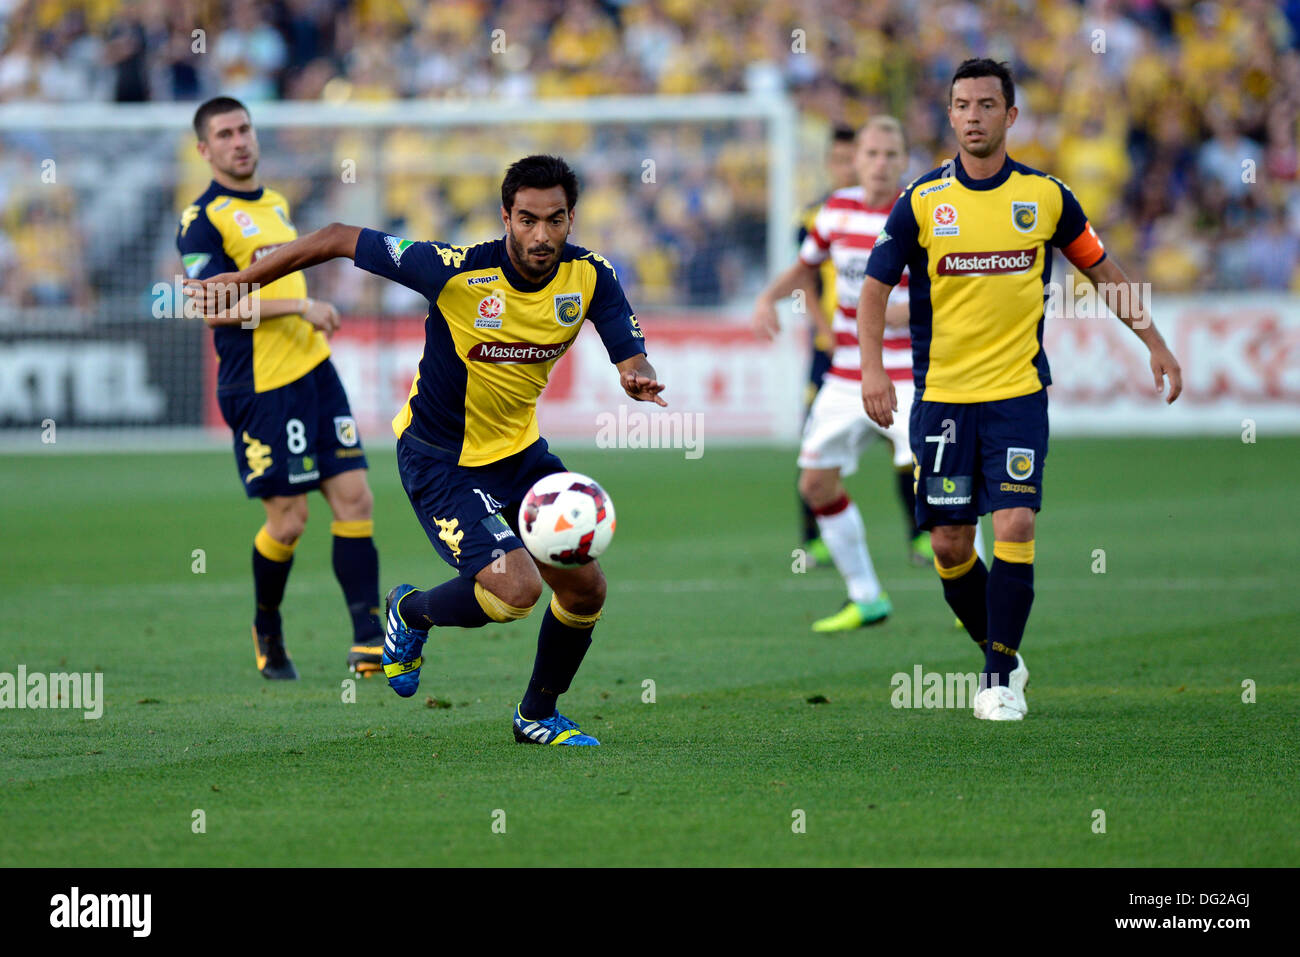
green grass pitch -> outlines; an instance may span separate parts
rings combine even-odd
[[[933,571],[908,567],[886,453],[874,446],[849,485],[864,514],[878,570],[897,607],[887,624],[841,636],[814,636],[808,626],[844,598],[834,571],[792,572],[795,469],[791,450],[711,448],[697,461],[673,451],[562,451],[569,467],[596,475],[616,501],[620,529],[604,563],[611,595],[582,672],[561,707],[604,742],[598,750],[515,745],[508,719],[531,669],[537,621],[434,633],[417,697],[399,700],[382,681],[357,682],[355,703],[344,703],[346,612],[329,564],[328,509],[316,494],[282,612],[301,681],[270,684],[252,666],[250,549],[262,510],[242,498],[230,453],[10,456],[0,471],[0,527],[4,528],[2,672],[104,671],[105,712],[97,722],[70,710],[0,710],[0,865],[977,865],[1299,865],[1300,592],[1295,576],[1299,439],[1263,438],[1256,445],[1228,440],[1054,440],[1037,540],[1037,596],[1023,648],[1031,671],[1029,719],[1016,725],[976,722],[968,709],[903,710],[891,706],[893,673],[979,671],[974,645],[954,627]],[[370,452],[383,583],[430,585],[449,577],[414,520],[386,443]],[[206,572],[193,573],[193,549],[205,550]],[[1105,549],[1105,574],[1094,574],[1095,549]],[[1254,682],[1255,703],[1242,702],[1244,681]]]

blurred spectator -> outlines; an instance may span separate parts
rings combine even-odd
[[[0,101],[198,100],[220,92],[254,102],[277,98],[331,102],[423,97],[461,101],[611,94],[787,90],[801,109],[800,143],[820,143],[831,124],[859,125],[875,112],[901,117],[908,132],[909,178],[941,162],[955,151],[944,109],[952,71],[968,55],[1009,58],[1016,73],[1020,118],[1008,139],[1013,158],[1063,177],[1121,260],[1173,291],[1235,281],[1276,289],[1292,283],[1296,265],[1281,254],[1256,264],[1261,249],[1291,250],[1300,231],[1300,0],[948,0],[932,4],[901,0],[446,0],[430,4],[361,0],[0,0]],[[298,166],[286,187],[327,222],[337,201],[369,207],[415,234],[474,240],[497,234],[493,195],[506,157],[541,148],[600,159],[585,175],[581,229],[619,260],[644,301],[668,304],[726,300],[744,279],[741,264],[762,260],[767,211],[766,171],[760,133],[736,123],[612,127],[474,126],[472,110],[453,134],[395,130],[286,138],[281,162]],[[328,180],[348,157],[386,165],[382,185],[336,190]],[[821,193],[813,169],[820,149],[801,149],[800,202]],[[646,157],[659,164],[655,182],[640,179]],[[202,27],[207,53],[194,50],[193,30]]]
[[[111,25],[104,51],[105,62],[113,69],[113,99],[118,102],[142,102],[150,99],[148,48],[146,31],[141,19],[138,2],[127,0]]]
[[[288,61],[287,49],[281,34],[266,21],[263,12],[253,0],[234,0],[229,27],[220,32],[213,49],[220,76],[219,86],[223,94],[245,101],[271,100],[278,95],[280,72]]]

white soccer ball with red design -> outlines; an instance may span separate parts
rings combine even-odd
[[[615,528],[615,511],[611,500],[597,482],[585,475],[573,471],[550,474],[536,482],[525,496],[521,505],[518,520],[521,537],[528,550],[539,562],[556,567],[573,567],[589,563],[603,553],[611,541]]]

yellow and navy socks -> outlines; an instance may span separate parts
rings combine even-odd
[[[256,600],[255,627],[260,635],[282,635],[282,625],[279,611],[292,563],[295,544],[286,545],[274,539],[264,524],[255,537],[252,560]]]
[[[330,526],[333,537],[332,560],[334,572],[343,592],[353,626],[355,643],[362,644],[377,641],[384,631],[379,615],[379,577],[378,554],[373,542],[373,520],[352,520],[348,521],[333,521]]]
[[[996,675],[1000,684],[1007,685],[1010,671],[1016,667],[1015,656],[1020,646],[1034,597],[1034,544],[1032,540],[1028,542],[1013,542],[995,541],[993,563],[988,575],[988,643],[986,647],[986,674]]]
[[[482,587],[471,577],[459,576],[430,589],[411,592],[402,599],[398,609],[402,619],[409,627],[424,631],[435,626],[450,626],[470,628],[479,627],[492,620],[476,595]]]
[[[988,569],[975,553],[967,561],[950,568],[945,568],[935,558],[935,566],[942,581],[945,599],[970,636],[982,650],[986,648],[988,625],[988,588],[990,576]]]
[[[533,720],[548,718],[555,712],[558,696],[567,691],[592,642],[592,632],[601,612],[590,615],[578,615],[564,609],[554,595],[544,615],[539,631],[537,652],[533,672],[526,692],[519,706],[520,715]]]

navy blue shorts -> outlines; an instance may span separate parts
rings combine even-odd
[[[561,460],[549,451],[546,441],[541,438],[520,452],[486,466],[469,467],[436,459],[413,449],[410,443],[399,439],[397,445],[398,473],[419,521],[440,556],[463,576],[472,577],[500,556],[524,545],[518,536],[517,517],[523,498],[534,483],[544,476],[567,470]]]
[[[1042,498],[1042,475],[1048,450],[1048,422],[1046,389],[1024,396],[982,403],[952,403],[913,401],[909,423],[916,493],[916,522],[923,530],[938,525],[975,524],[980,515],[1001,509],[1027,507],[1040,510]]]
[[[233,447],[239,473],[249,498],[298,495],[318,488],[322,480],[345,471],[368,467],[359,435],[343,386],[328,358],[303,377],[280,388],[260,393],[219,394],[218,401],[223,417],[233,432]]]

